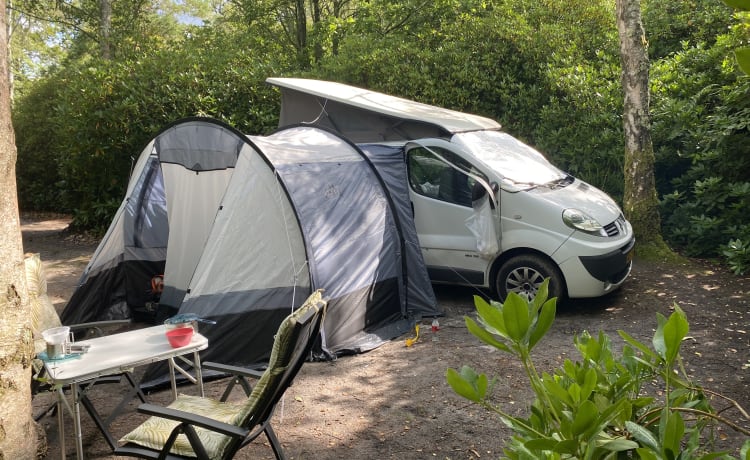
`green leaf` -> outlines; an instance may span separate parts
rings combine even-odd
[[[685,314],[679,307],[675,305],[675,310],[670,316],[664,325],[663,330],[663,339],[665,347],[665,358],[668,363],[672,363],[678,354],[682,341],[688,333],[689,327]]]
[[[723,0],[725,4],[732,8],[744,11],[750,11],[750,0]]]
[[[505,323],[505,327],[509,337],[517,343],[522,343],[530,327],[529,304],[526,300],[512,291],[507,297],[503,306],[503,316]]]
[[[554,448],[554,452],[571,455],[576,455],[579,445],[578,441],[573,439],[568,440],[564,440],[557,443]]]
[[[470,333],[483,342],[498,349],[512,354],[513,352],[505,343],[499,340],[470,317],[466,316],[465,321],[466,326]]]
[[[499,308],[486,302],[484,299],[478,296],[474,296],[474,304],[480,318],[485,325],[494,332],[502,336],[508,336],[505,325],[503,311]]]
[[[633,441],[627,439],[621,438],[615,438],[617,439],[608,440],[598,443],[599,447],[607,450],[613,452],[620,452],[635,449],[639,447],[639,444]]]
[[[598,361],[601,355],[601,347],[598,341],[593,339],[589,334],[585,334],[582,341],[583,345],[579,348],[584,358],[595,362],[599,362]]]
[[[744,73],[750,75],[750,47],[739,48],[739,49],[735,50],[735,54],[738,64]]]
[[[750,460],[750,439],[746,441],[745,441],[740,450],[740,456],[741,460]]]
[[[581,390],[580,386],[576,383],[575,382],[569,385],[567,390],[570,395],[572,400],[573,400],[574,404],[578,404],[582,401],[581,394]]]
[[[664,327],[666,323],[666,317],[660,313],[657,312],[657,328],[655,333],[652,339],[653,346],[659,357],[666,360],[666,356],[667,348],[665,343],[664,334]]]
[[[539,288],[535,296],[532,301],[532,304],[534,308],[534,311],[538,311],[543,304],[548,301],[549,278],[545,278]]]
[[[645,356],[655,358],[656,356],[653,351],[649,349],[646,345],[640,342],[625,332],[621,330],[617,333],[629,344],[643,353]]]
[[[544,303],[539,311],[539,315],[534,330],[531,335],[529,341],[529,350],[531,350],[548,331],[553,324],[556,314],[556,299],[550,299]],[[535,300],[540,295],[536,295]]]
[[[543,386],[550,394],[553,397],[569,407],[573,407],[574,403],[570,395],[567,390],[563,387],[552,377],[546,374],[543,378]]]
[[[659,451],[659,445],[657,440],[655,436],[647,429],[642,426],[635,423],[631,421],[626,421],[625,424],[626,428],[632,435],[635,439],[643,445],[653,450]],[[640,454],[640,449],[638,449]]]
[[[662,415],[662,422],[664,426],[662,437],[663,448],[665,452],[669,450],[676,454],[676,453],[680,452],[681,442],[684,432],[684,423],[679,412],[672,412],[667,409],[665,409]]]
[[[545,450],[552,451],[559,442],[553,439],[543,438],[536,438],[528,441],[523,444],[527,449],[532,450]]]
[[[581,399],[588,399],[591,394],[596,387],[598,380],[597,373],[595,369],[588,369],[585,374],[583,384],[581,388]]]
[[[596,420],[598,418],[599,412],[595,404],[589,400],[585,400],[578,408],[576,412],[572,427],[573,434],[577,436],[586,431]]]
[[[488,380],[485,374],[478,375],[469,366],[463,366],[461,373],[451,368],[447,369],[446,374],[446,380],[453,390],[459,395],[473,402],[479,402],[485,397]]]
[[[636,450],[641,460],[659,460],[659,458],[653,451],[648,449],[649,448],[638,448]]]

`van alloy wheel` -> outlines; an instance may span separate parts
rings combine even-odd
[[[496,280],[496,293],[501,300],[505,299],[509,292],[514,292],[529,300],[534,298],[545,278],[550,278],[549,289],[549,298],[556,297],[561,298],[563,294],[563,287],[562,278],[559,272],[549,260],[534,254],[523,254],[512,257],[504,263],[498,272]]]

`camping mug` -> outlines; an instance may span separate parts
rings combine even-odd
[[[67,351],[67,345],[69,342],[73,343],[73,336],[68,325],[49,329],[42,332],[42,335],[46,343],[46,351],[48,359],[57,359],[63,357]]]

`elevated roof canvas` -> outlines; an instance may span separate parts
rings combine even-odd
[[[489,118],[460,112],[417,102],[369,90],[335,82],[296,78],[268,78],[266,82],[277,87],[290,89],[384,115],[402,119],[419,121],[440,127],[453,134],[461,132],[483,130],[496,130],[502,128],[499,123]]]

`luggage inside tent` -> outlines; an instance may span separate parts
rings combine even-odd
[[[406,332],[419,318],[440,315],[421,255],[410,248],[419,248],[409,213],[398,209],[399,198],[394,199],[370,161],[358,147],[326,129],[304,126],[286,127],[269,136],[249,137],[216,120],[197,118],[178,121],[163,130],[146,146],[135,166],[125,197],[110,227],[85,270],[74,293],[61,315],[65,324],[123,318],[156,323],[175,313],[194,313],[217,324],[200,326],[200,332],[209,338],[209,348],[202,353],[202,359],[238,365],[252,365],[267,361],[277,326],[286,315],[301,304],[314,289],[323,288],[329,303],[317,355],[324,357],[367,351]],[[155,381],[166,375],[166,366],[157,366],[148,371],[147,380]]]

